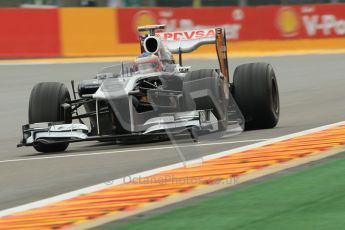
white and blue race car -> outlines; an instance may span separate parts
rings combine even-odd
[[[235,69],[233,79],[229,76],[226,41],[224,30],[220,28],[216,28],[176,32],[164,32],[165,25],[151,25],[138,28],[141,53],[133,62],[125,62],[104,69],[93,79],[81,81],[76,91],[72,80],[73,100],[65,84],[55,82],[45,82],[39,83],[33,87],[30,97],[29,108],[29,124],[23,126],[23,136],[18,146],[33,146],[38,152],[53,152],[64,151],[70,143],[90,140],[125,142],[132,140],[164,139],[168,136],[182,135],[188,135],[197,141],[200,136],[217,133],[219,138],[231,127],[246,129],[273,128],[278,122],[280,109],[278,88],[274,71],[270,64],[264,63],[252,63],[239,66]],[[219,64],[219,68],[209,69],[191,70],[191,66],[182,66],[182,54],[193,51],[203,44],[215,44]],[[179,58],[177,63],[172,54],[178,54]],[[80,107],[84,108],[81,113]]]

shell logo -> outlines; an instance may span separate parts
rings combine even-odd
[[[157,24],[157,22],[156,18],[152,12],[146,10],[142,10],[142,11],[137,12],[134,17],[133,26],[134,31],[137,32],[137,27],[142,26],[148,25],[152,25]]]
[[[299,31],[300,25],[299,17],[294,9],[290,7],[282,7],[279,11],[277,16],[277,20],[278,28],[280,31],[282,36],[287,37],[292,37],[297,35]]]

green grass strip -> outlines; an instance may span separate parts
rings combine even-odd
[[[128,230],[177,229],[244,229],[287,230],[310,229],[315,230],[322,229],[345,229],[345,158],[339,158],[341,159],[331,160],[313,168],[286,175],[281,177],[268,180],[206,199],[200,202],[170,211],[142,220],[130,223],[117,229]]]

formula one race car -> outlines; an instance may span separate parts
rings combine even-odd
[[[270,64],[262,63],[253,63],[241,65],[236,68],[232,80],[229,76],[226,41],[224,30],[220,28],[205,29],[179,32],[164,32],[165,25],[153,25],[138,27],[141,53],[134,62],[122,63],[102,70],[94,79],[81,81],[76,91],[72,80],[73,100],[65,84],[54,82],[43,82],[34,86],[30,95],[29,110],[29,124],[23,126],[23,138],[18,146],[33,146],[38,152],[51,152],[64,151],[70,143],[75,142],[96,140],[101,141],[115,141],[121,143],[132,140],[163,139],[169,136],[189,135],[194,141],[204,135],[219,133],[220,137],[236,124],[246,130],[250,129],[273,128],[278,123],[280,109],[277,83],[274,71]],[[190,52],[205,44],[215,44],[220,68],[192,70],[190,66],[182,66],[182,53]],[[177,64],[174,59],[173,54],[178,54],[179,60]]]

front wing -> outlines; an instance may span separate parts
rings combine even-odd
[[[97,136],[90,134],[89,129],[85,124],[64,124],[60,122],[40,123],[23,125],[22,130],[23,137],[17,147],[27,146],[31,146],[37,143],[47,144],[62,143],[68,143],[85,141],[106,140],[110,140],[114,141],[121,140],[128,138],[157,137],[170,134],[175,135],[191,135],[193,139],[197,140],[194,130],[210,133],[218,130],[218,124],[216,119],[210,110],[200,110],[196,111],[184,112],[169,114],[162,114],[162,116],[149,119],[145,124],[148,128],[142,132],[136,132],[125,134],[115,135],[103,135]]]

